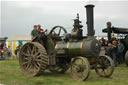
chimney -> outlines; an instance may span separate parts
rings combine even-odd
[[[88,5],[85,6],[86,10],[87,20],[86,25],[87,23],[87,28],[88,34],[86,35],[91,36],[93,37],[95,33],[94,29],[94,25],[93,14],[93,9],[94,5],[90,5],[92,4]]]

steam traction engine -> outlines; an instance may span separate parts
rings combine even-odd
[[[35,76],[40,74],[47,69],[48,69],[52,72],[55,72],[62,73],[66,72],[69,68],[70,66],[71,70],[72,78],[76,80],[81,80],[79,81],[85,80],[88,78],[90,71],[90,69],[95,69],[96,73],[99,75],[103,77],[108,77],[112,75],[114,68],[113,62],[110,57],[102,55],[100,57],[100,45],[98,41],[99,40],[96,40],[94,36],[93,21],[93,9],[94,5],[86,5],[87,15],[87,16],[88,35],[83,37],[82,33],[82,29],[80,28],[84,27],[80,24],[82,22],[80,21],[79,20],[79,16],[77,13],[77,17],[78,18],[74,19],[74,23],[73,28],[70,34],[68,34],[65,28],[61,26],[57,26],[53,27],[49,34],[43,35],[41,35],[37,37],[31,42],[27,43],[21,48],[19,58],[20,67],[21,67],[23,73],[28,76]]]

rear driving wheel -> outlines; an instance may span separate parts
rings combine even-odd
[[[30,43],[26,43],[21,49],[19,55],[19,61],[20,67],[22,71],[25,75],[33,77],[31,76],[34,76],[39,75],[41,72],[45,70],[48,64],[48,57],[45,49],[40,43],[36,42],[28,42]]]

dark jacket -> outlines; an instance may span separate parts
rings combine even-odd
[[[110,43],[111,39],[111,35],[112,31],[111,28],[107,28],[107,35],[109,43]]]
[[[125,49],[123,44],[121,43],[117,45],[117,51],[121,53],[125,50],[123,49]]]
[[[117,46],[113,46],[112,49],[112,54],[115,53],[117,53]]]

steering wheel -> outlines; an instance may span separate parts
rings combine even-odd
[[[54,27],[53,27],[49,34],[52,34],[56,37],[60,37],[60,36],[63,30],[65,36],[67,33],[67,31],[64,27],[60,26],[56,26]],[[59,29],[58,33],[57,31],[56,33],[57,29]],[[62,31],[61,32],[61,30],[62,30]]]

